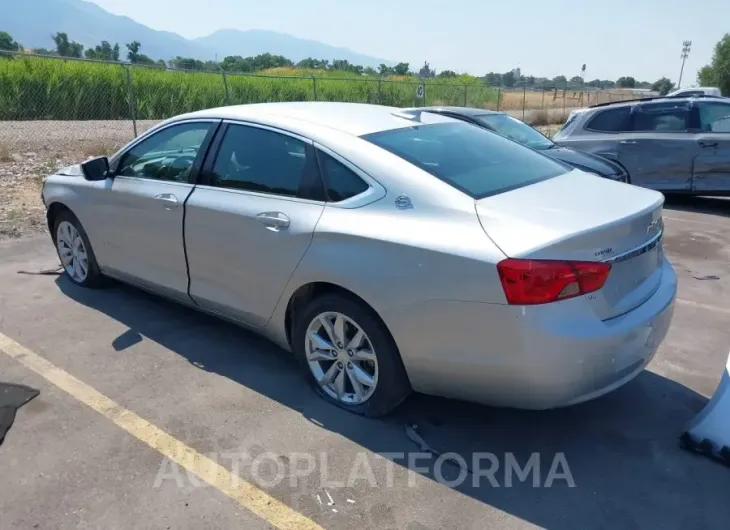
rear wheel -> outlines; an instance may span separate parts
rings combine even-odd
[[[87,235],[78,219],[69,211],[63,211],[58,216],[55,222],[54,237],[58,255],[67,277],[75,284],[86,287],[96,287],[101,285],[103,279]]]
[[[349,411],[366,416],[382,416],[397,407],[412,391],[395,343],[384,325],[373,311],[358,300],[338,294],[328,294],[312,300],[295,319],[292,337],[294,350],[307,377],[317,392],[327,400]]]

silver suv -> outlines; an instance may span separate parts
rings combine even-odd
[[[648,99],[596,105],[588,108],[573,111],[565,124],[553,139],[558,144],[614,160],[626,169],[633,184],[666,192],[687,193],[705,195],[730,195],[730,98],[714,97],[673,97]]]

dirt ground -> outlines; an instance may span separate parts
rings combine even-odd
[[[0,239],[24,236],[41,231],[45,229],[45,209],[40,197],[42,182],[43,178],[57,169],[71,163],[72,157],[67,155],[61,159],[49,154],[30,152],[17,154],[13,152],[14,158],[8,158],[0,163]]]
[[[134,138],[132,121],[91,121],[87,122],[35,121],[31,122],[0,122],[0,239],[4,239],[33,234],[45,229],[44,207],[40,199],[40,194],[43,178],[62,168],[89,158],[112,153]],[[153,121],[137,122],[138,134],[158,122]]]
[[[502,89],[500,109],[505,110],[521,110],[523,106],[527,109],[548,109],[577,108],[602,103],[640,98],[643,94],[620,90],[595,92],[565,91],[532,91],[528,90],[524,92],[520,87],[513,89]]]

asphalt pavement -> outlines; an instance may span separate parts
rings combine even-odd
[[[516,412],[415,394],[389,418],[374,420],[350,415],[322,401],[306,386],[289,354],[247,331],[120,284],[98,291],[79,289],[61,276],[28,274],[56,266],[57,258],[47,236],[0,242],[0,380],[39,388],[40,395],[21,409],[0,450],[0,528],[334,528],[393,528],[415,530],[446,528],[727,528],[730,469],[679,449],[678,438],[687,422],[702,409],[718,384],[730,347],[730,202],[720,199],[670,200],[665,211],[665,251],[680,277],[679,297],[671,330],[651,366],[634,381],[608,396],[572,408],[543,412]]]

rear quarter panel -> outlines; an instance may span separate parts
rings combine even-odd
[[[554,136],[553,141],[559,145],[571,148],[580,151],[604,157],[614,162],[618,162],[621,133],[599,132],[585,129],[585,125],[597,114],[587,109],[572,112],[565,126]]]
[[[445,219],[435,219],[410,211],[390,210],[386,207],[357,210],[348,210],[331,207],[326,208],[316,229],[312,243],[293,279],[299,284],[315,281],[327,281],[350,289],[383,310],[420,301],[435,299],[464,300],[476,300],[484,302],[502,302],[504,297],[494,264],[504,257],[484,232],[474,212],[453,212]]]
[[[603,157],[615,163],[619,163],[620,152],[619,150],[621,137],[621,133],[594,133],[586,131],[582,133],[555,141],[560,145],[579,151]]]
[[[287,285],[268,328],[273,339],[286,346],[285,313],[290,299],[301,286],[316,282],[325,282],[345,288],[361,298],[373,308],[390,327],[410,305],[435,300],[470,301],[506,303],[495,265],[504,255],[487,236],[480,224],[472,201],[470,210],[454,210],[447,212],[420,212],[415,208],[411,210],[398,210],[390,196],[364,208],[348,209],[327,205],[316,228],[311,245]]]

